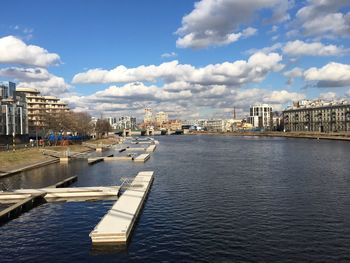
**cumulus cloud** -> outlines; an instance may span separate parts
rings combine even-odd
[[[96,69],[92,69],[85,72],[76,74],[73,78],[73,83],[109,83],[146,82],[151,82],[162,81],[166,83],[183,82],[194,84],[208,85],[221,84],[240,85],[251,82],[258,82],[263,80],[269,72],[273,72],[280,71],[284,65],[280,63],[283,57],[276,53],[265,54],[260,52],[250,56],[248,60],[240,60],[233,62],[226,62],[219,64],[211,64],[201,68],[197,68],[188,64],[181,64],[177,61],[166,62],[159,65],[140,66],[136,68],[127,68],[124,66],[119,66],[112,70]]]
[[[334,92],[327,92],[323,93],[320,93],[319,98],[325,100],[335,100],[337,98],[337,94]]]
[[[60,77],[50,74],[50,75],[49,79],[41,81],[21,82],[18,83],[17,87],[21,87],[34,88],[39,90],[42,94],[47,95],[62,95],[65,93],[69,92],[71,85],[66,83],[64,79]]]
[[[187,48],[203,48],[211,46],[218,46],[227,45],[236,41],[242,37],[255,34],[256,30],[248,28],[242,31],[242,26],[247,24],[252,21],[255,14],[263,9],[271,9],[273,14],[269,22],[279,22],[288,19],[288,15],[286,12],[288,8],[288,0],[252,0],[248,1],[240,0],[202,0],[195,3],[194,10],[182,18],[182,26],[176,32],[179,37],[176,42],[178,47]]]
[[[160,56],[163,58],[172,58],[177,57],[177,53],[173,52],[169,52],[171,53],[164,53]]]
[[[25,68],[13,67],[9,67],[7,68],[1,68],[0,71],[0,76],[13,78],[16,81],[25,81],[29,82],[34,81],[47,80],[52,77],[52,73],[51,75],[46,69],[40,68]]]
[[[291,41],[286,43],[286,44],[283,48],[283,52],[291,56],[337,56],[349,53],[349,50],[342,47],[338,47],[335,45],[325,45],[320,42],[307,43],[303,41],[299,40],[294,40],[296,41]]]
[[[54,53],[50,53],[45,49],[41,47],[33,45],[28,45],[20,39],[13,36],[7,36],[0,39],[0,64],[16,64],[36,66],[42,67],[46,67],[60,63],[60,59],[59,55]]]
[[[299,68],[300,67],[296,67],[288,71],[285,71],[283,74],[283,75],[288,78],[287,84],[290,85],[293,83],[294,79],[298,77],[302,77],[303,75],[303,69]]]
[[[315,82],[315,86],[320,87],[344,87],[350,85],[350,65],[332,62],[331,62],[320,68],[312,67],[304,72],[304,79],[308,81]]]
[[[350,35],[350,12],[346,13],[341,13],[341,8],[346,6],[350,6],[350,2],[347,0],[309,0],[307,5],[301,8],[296,14],[296,18],[295,23],[296,25],[304,35],[309,36],[320,38],[349,37]]]
[[[47,69],[43,68],[28,68],[10,67],[8,68],[4,68],[0,69],[0,76],[10,78],[17,82],[19,82],[16,87],[26,87],[35,88],[42,92],[43,94],[48,95],[59,95],[68,92],[72,85],[67,84],[63,78],[54,75],[50,73]]]
[[[171,91],[164,86],[160,87],[153,85],[146,85],[142,83],[128,83],[121,86],[111,86],[101,91],[96,92],[88,96],[70,96],[65,99],[71,107],[88,111],[92,114],[97,115],[101,112],[105,114],[128,114],[131,112],[139,118],[142,118],[144,108],[150,106],[156,111],[165,111],[169,113],[172,118],[179,118],[186,119],[194,116],[211,117],[209,116],[203,116],[203,112],[213,111],[214,108],[217,115],[225,116],[235,106],[237,111],[244,112],[248,111],[250,105],[258,103],[267,103],[272,104],[275,110],[280,110],[292,101],[305,98],[305,94],[283,90],[276,90],[236,88],[226,85],[215,85],[205,86],[196,84],[197,88],[195,89],[186,83],[181,89],[175,89]]]

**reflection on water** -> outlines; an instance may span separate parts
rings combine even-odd
[[[350,180],[348,159],[350,148],[348,142],[306,140],[302,139],[198,136],[165,136],[159,138],[160,144],[148,163],[140,164],[129,162],[104,162],[88,167],[86,160],[78,160],[66,165],[55,164],[8,178],[6,182],[14,188],[27,188],[47,186],[72,175],[78,175],[79,179],[75,186],[119,185],[121,177],[136,175],[140,170],[155,170],[155,178],[150,194],[126,250],[116,251],[92,247],[89,234],[114,201],[59,203],[47,203],[29,212],[0,228],[0,262],[46,262],[53,259],[57,262],[135,261],[144,262],[172,261],[281,262],[329,262],[350,261]]]

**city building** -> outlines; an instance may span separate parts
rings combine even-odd
[[[302,100],[304,101],[294,102],[292,106],[283,111],[284,131],[301,131],[324,132],[350,132],[350,103],[347,101],[339,101],[341,102],[334,101],[328,102],[321,100]]]
[[[63,112],[68,112],[69,110],[66,103],[63,102],[55,96],[42,96],[38,90],[33,88],[28,88],[22,87],[20,88],[16,88],[16,94],[24,99],[25,99],[27,105],[28,123],[28,131],[30,136],[38,135],[38,134],[42,133],[46,126],[45,119],[45,115],[48,113],[53,114]]]
[[[116,117],[107,117],[107,120],[111,126],[112,127],[116,125],[118,121],[118,118]]]
[[[156,124],[158,127],[162,127],[163,124],[167,122],[168,122],[168,114],[164,112],[160,111],[162,112],[158,112],[156,115]]]
[[[205,126],[206,130],[212,132],[225,132],[226,125],[225,124],[225,120],[219,119],[210,119],[212,120],[207,120]]]
[[[135,117],[127,116],[123,116],[119,118],[119,119],[116,123],[112,125],[113,129],[118,130],[128,129],[135,130],[137,129],[136,120],[136,118]]]
[[[153,122],[153,116],[152,109],[150,108],[145,108],[144,121],[145,124],[152,124]]]
[[[168,120],[167,122],[163,123],[162,128],[166,130],[177,131],[181,130],[183,123],[182,124],[181,120]]]
[[[2,81],[0,84],[0,135],[4,136],[23,135],[28,135],[27,107],[26,98],[16,93],[16,84],[12,82],[8,82]]]
[[[272,108],[270,105],[266,104],[260,104],[262,105],[258,105],[252,106],[250,108],[250,115],[248,118],[248,122],[252,124],[253,128],[267,129],[268,130],[272,128]]]

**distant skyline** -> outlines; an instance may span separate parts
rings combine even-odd
[[[314,0],[298,1],[276,0],[212,0],[190,1],[163,0],[145,1],[80,0],[68,1],[24,1],[12,0],[2,2],[2,17],[0,23],[0,80],[15,81],[19,87],[35,87],[44,94],[55,95],[67,102],[73,110],[87,111],[94,116],[106,116],[133,115],[141,118],[145,107],[151,107],[154,112],[163,111],[168,112],[170,118],[192,119],[232,116],[234,106],[238,117],[248,113],[250,105],[261,103],[271,104],[274,110],[282,110],[294,100],[307,99],[350,99],[350,0]]]

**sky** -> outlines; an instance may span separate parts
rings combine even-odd
[[[151,107],[154,112],[167,111],[171,118],[191,119],[208,118],[232,118],[234,107],[238,117],[246,117],[251,105],[265,103],[272,105],[274,111],[280,111],[295,101],[305,99],[350,100],[350,0],[201,0],[197,1],[161,0],[97,0],[47,1],[3,0],[1,6],[3,11],[0,23],[0,80],[13,81],[20,87],[34,87],[44,94],[57,96],[69,104],[71,110],[88,112],[93,116],[115,116],[130,115],[142,118],[145,107]]]

